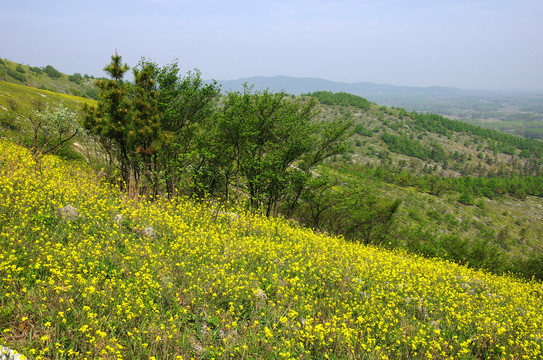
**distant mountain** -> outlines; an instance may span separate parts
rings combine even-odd
[[[438,114],[488,128],[532,138],[543,139],[543,93],[499,90],[471,90],[438,86],[426,87],[398,86],[366,82],[350,83],[338,82],[317,78],[303,78],[283,76],[266,77],[261,75],[233,80],[222,80],[218,82],[223,92],[232,91],[242,91],[244,82],[254,86],[254,90],[261,90],[268,89],[274,92],[284,91],[290,94],[297,95],[319,91],[344,92],[360,96],[380,105],[403,108],[409,111],[413,111]]]
[[[331,81],[319,78],[303,78],[284,76],[276,76],[270,77],[258,76],[231,80],[219,80],[218,82],[221,86],[223,91],[239,91],[243,89],[243,84],[246,83],[254,86],[256,90],[268,89],[275,92],[280,91],[284,91],[290,94],[299,95],[303,93],[318,91],[346,92],[364,97],[372,101],[382,100],[392,97],[404,96],[427,97],[450,97],[459,96],[468,90],[457,89],[459,88],[433,86],[434,87],[416,87],[379,84],[368,82],[348,83]]]

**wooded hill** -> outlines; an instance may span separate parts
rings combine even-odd
[[[176,64],[160,67],[152,63],[140,63],[134,84],[122,83],[119,71],[123,65],[111,63],[109,72],[116,81],[100,79],[100,87],[90,86],[91,79],[83,76],[80,85],[65,75],[55,76],[3,60],[2,79],[19,83],[0,82],[0,95],[2,136],[14,138],[39,152],[48,135],[41,130],[48,117],[36,115],[49,104],[52,110],[65,106],[80,113],[76,137],[58,149],[60,154],[91,163],[104,170],[113,181],[120,176],[132,192],[155,197],[160,194],[210,196],[230,201],[248,200],[251,207],[268,215],[284,215],[319,231],[340,234],[353,241],[404,248],[430,256],[441,257],[499,272],[512,271],[543,277],[541,250],[543,234],[543,163],[543,143],[485,129],[436,115],[422,114],[377,105],[357,96],[344,93],[317,92],[296,97],[281,93],[247,91],[220,95],[213,84],[203,84],[197,72],[181,77]],[[43,86],[35,79],[48,79],[50,89],[67,92],[66,82],[81,86],[80,94],[99,94],[110,103],[66,96],[22,85]],[[113,127],[101,125],[99,120],[114,112],[132,114],[117,121],[139,120],[141,125]],[[82,112],[83,103],[96,106],[94,115],[89,110]],[[238,119],[254,119],[250,125],[240,123]],[[166,116],[182,121],[165,123]],[[114,97],[124,92],[131,94],[127,98]],[[241,125],[254,126],[237,133]]]

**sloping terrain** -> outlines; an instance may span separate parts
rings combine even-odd
[[[279,218],[266,218],[185,200],[129,201],[116,189],[103,184],[90,169],[49,156],[34,158],[27,150],[0,139],[0,343],[36,359],[53,358],[91,358],[114,359],[249,358],[266,359],[289,358],[381,359],[392,358],[539,358],[542,352],[543,324],[540,284],[469,269],[447,261],[430,260],[398,251],[389,251],[311,232]]]
[[[487,130],[432,115],[423,115],[377,105],[359,97],[348,94],[341,95],[329,93],[317,97],[320,101],[317,121],[330,121],[339,117],[351,118],[353,122],[354,134],[349,138],[346,152],[327,161],[318,173],[327,173],[338,179],[338,186],[354,188],[358,187],[378,197],[378,203],[391,203],[396,200],[402,201],[395,215],[395,226],[388,241],[392,244],[434,256],[450,258],[450,249],[442,247],[443,236],[454,236],[460,239],[448,247],[464,247],[465,240],[493,250],[486,261],[498,253],[512,255],[510,260],[493,259],[495,264],[517,261],[539,253],[543,245],[543,197],[543,143]],[[78,114],[84,103],[94,104],[93,100],[0,81],[0,135],[23,144],[31,144],[33,129],[29,119],[34,110],[47,106],[56,107],[61,103]],[[102,168],[104,155],[95,148],[98,144],[81,131],[75,141],[71,158],[79,157]],[[62,90],[64,82],[75,83],[62,74],[54,79],[46,74],[36,75],[28,66],[20,65],[30,79],[43,77]],[[480,266],[467,256],[456,254],[453,260]],[[422,251],[419,245],[409,243],[424,237],[429,245]],[[307,102],[309,95],[292,97],[292,101]],[[5,62],[4,66],[16,69],[20,64]],[[309,226],[314,225],[297,217],[299,221]],[[365,242],[369,239],[357,238],[353,240]],[[328,232],[334,232],[329,229],[319,229]]]

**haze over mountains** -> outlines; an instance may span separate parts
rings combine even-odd
[[[295,95],[317,91],[346,92],[364,97],[371,101],[385,105],[392,100],[404,98],[425,98],[432,99],[455,98],[463,96],[469,97],[510,96],[543,96],[543,92],[533,92],[513,90],[471,90],[452,87],[435,86],[427,87],[403,86],[365,82],[348,83],[332,81],[320,78],[294,77],[280,75],[271,77],[263,76],[248,77],[232,80],[217,80],[224,92],[229,91],[241,91],[244,83],[254,86],[255,90],[268,89],[275,92],[280,91]]]
[[[231,80],[222,80],[218,81],[222,88],[222,92],[235,91],[242,91],[244,82],[254,86],[252,90],[261,90],[268,89],[273,92],[284,91],[290,94],[297,95],[319,91],[344,92],[361,96],[379,105],[398,107],[411,111],[434,113],[468,122],[483,127],[533,138],[543,138],[543,92],[512,90],[479,90],[437,86],[426,87],[400,86],[366,82],[348,83],[331,81],[320,78],[312,78],[281,76],[268,77],[264,76],[256,76]]]

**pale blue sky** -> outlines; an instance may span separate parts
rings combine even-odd
[[[66,74],[77,72],[103,76],[102,70],[117,47],[119,53],[129,65],[135,65],[143,55],[160,64],[170,63],[177,57],[183,70],[200,69],[204,78],[224,80],[261,75],[268,76],[281,75],[324,78],[332,81],[355,82],[366,81],[398,85],[427,86],[453,86],[462,88],[543,90],[543,0],[466,0],[304,1],[206,0],[58,1],[0,0],[0,57],[34,66],[52,65]]]

